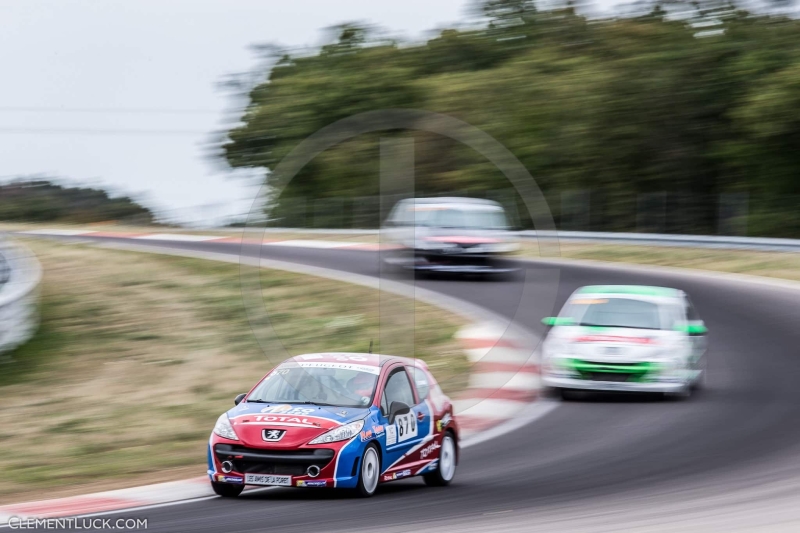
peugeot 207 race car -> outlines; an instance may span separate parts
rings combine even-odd
[[[515,251],[518,247],[503,208],[498,202],[472,198],[442,197],[438,198],[420,198],[401,200],[394,207],[383,225],[382,232],[394,247],[383,254],[383,259],[388,266],[432,273],[475,274],[506,274],[517,270],[507,259],[509,253]]]
[[[219,416],[210,438],[208,448],[208,472],[213,490],[222,497],[237,497],[246,485],[297,487],[332,487],[353,489],[362,496],[372,496],[380,483],[421,475],[428,485],[447,485],[453,479],[458,459],[458,428],[452,405],[422,361],[384,355],[348,353],[303,354],[289,359],[272,370],[248,393],[237,396],[234,408]]]
[[[542,319],[545,325],[552,326],[542,346],[543,384],[563,396],[571,390],[659,392],[670,395],[687,396],[702,383],[705,376],[706,328],[684,291],[659,287],[610,285],[582,287],[573,293],[558,316]]]

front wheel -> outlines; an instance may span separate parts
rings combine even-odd
[[[663,394],[664,398],[669,401],[682,401],[687,400],[691,397],[694,390],[690,383],[684,387],[678,390],[671,392],[667,392]]]
[[[700,391],[706,388],[707,382],[707,361],[706,356],[702,356],[699,363],[697,366],[697,369],[699,373],[692,382],[691,387],[694,392]]]
[[[448,431],[444,436],[442,442],[439,457],[438,467],[435,471],[423,476],[425,483],[429,486],[448,486],[454,477],[456,469],[456,447],[455,440],[452,434]]]
[[[237,485],[225,483],[221,483],[211,482],[212,488],[216,494],[222,497],[230,498],[234,498],[239,496],[244,489],[244,485]]]
[[[356,488],[358,494],[362,497],[371,497],[376,492],[380,473],[380,460],[377,449],[374,444],[370,444],[365,450],[362,458],[358,484]]]

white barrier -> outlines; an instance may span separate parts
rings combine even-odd
[[[7,353],[29,340],[37,330],[39,323],[39,285],[41,278],[41,266],[33,253],[25,247],[7,240],[0,240],[0,261],[3,265],[2,271],[6,280],[0,287],[0,354]],[[0,357],[0,362],[8,362],[9,357]]]

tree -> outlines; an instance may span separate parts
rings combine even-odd
[[[637,16],[589,21],[570,6],[538,12],[533,2],[522,0],[489,0],[478,5],[484,26],[467,30],[446,29],[421,46],[397,46],[363,26],[349,24],[337,28],[337,39],[314,56],[284,58],[249,95],[250,103],[239,127],[232,130],[223,149],[230,165],[271,169],[300,141],[335,121],[365,111],[395,108],[415,108],[451,114],[493,135],[526,165],[548,197],[574,189],[590,189],[605,197],[612,229],[634,229],[629,205],[639,193],[693,194],[697,204],[693,231],[713,231],[717,211],[716,194],[729,191],[750,192],[753,207],[766,192],[800,193],[800,160],[795,149],[800,138],[800,122],[794,111],[800,101],[800,53],[795,44],[800,36],[800,22],[779,15],[753,14],[716,0],[696,2],[682,19],[666,15],[679,4],[667,1],[644,7]],[[361,136],[325,152],[306,167],[272,205],[274,212],[291,211],[287,198],[325,199],[361,197],[378,193],[378,134]],[[454,192],[483,195],[509,186],[501,175],[473,151],[436,135],[416,133],[416,191],[418,195]],[[779,222],[768,222],[757,230],[764,233],[785,231]],[[785,217],[800,218],[793,209],[781,208]],[[284,186],[268,173],[268,185]]]

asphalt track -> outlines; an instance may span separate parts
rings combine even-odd
[[[499,281],[419,280],[418,285],[469,301],[511,318],[531,329],[541,331],[538,320],[552,312],[550,293],[554,293],[556,309],[576,287],[588,284],[648,284],[672,286],[687,290],[709,328],[709,378],[707,388],[689,401],[664,401],[622,396],[596,396],[580,402],[566,402],[537,421],[503,437],[464,450],[454,483],[448,488],[429,489],[417,478],[385,485],[376,497],[363,501],[329,490],[271,489],[234,500],[214,499],[122,513],[117,516],[148,518],[148,531],[265,531],[322,532],[370,529],[414,530],[434,523],[439,527],[451,521],[480,520],[518,511],[531,512],[529,526],[535,526],[536,510],[567,504],[574,506],[612,496],[634,500],[646,495],[688,493],[693,490],[721,494],[739,484],[772,482],[797,473],[794,467],[800,454],[800,365],[798,359],[800,303],[795,293],[777,288],[732,283],[724,279],[698,278],[609,267],[524,263],[530,291],[523,299],[522,280]],[[262,257],[309,264],[374,276],[379,272],[376,252],[269,247]],[[162,243],[166,247],[239,254],[238,243]],[[521,522],[514,529],[527,530]]]

